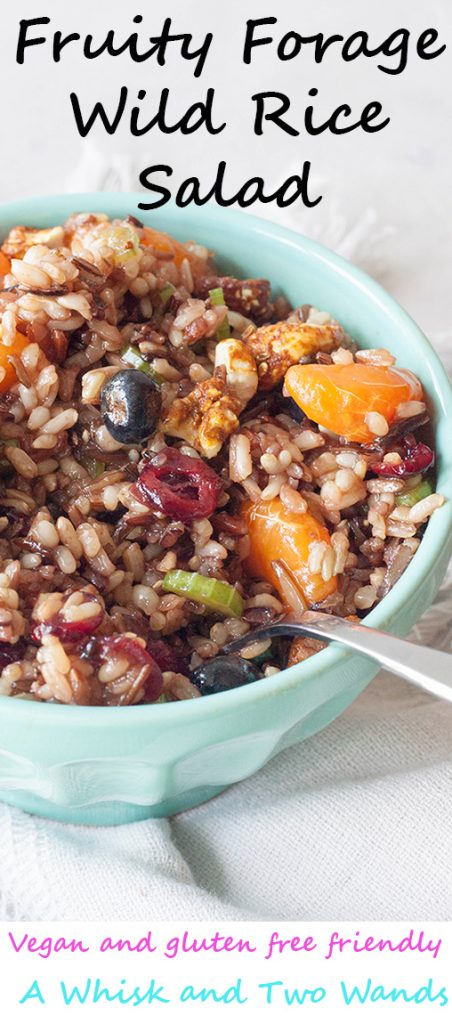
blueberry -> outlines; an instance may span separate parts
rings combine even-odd
[[[224,691],[238,687],[262,678],[262,674],[256,665],[238,656],[219,656],[207,661],[193,671],[191,675],[192,682],[197,686],[203,696]]]
[[[136,368],[118,371],[104,386],[101,393],[101,411],[105,425],[113,438],[120,443],[129,444],[142,441],[154,433],[160,416],[162,402],[160,388],[151,377]]]

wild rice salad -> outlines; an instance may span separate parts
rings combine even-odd
[[[418,434],[428,420],[421,384],[383,348],[359,351],[338,322],[306,303],[292,310],[283,298],[272,298],[268,280],[222,277],[203,245],[175,241],[131,217],[111,222],[105,215],[81,213],[45,230],[14,226],[0,249],[0,693],[18,698],[70,704],[123,705],[193,698],[270,675],[313,654],[322,646],[313,640],[251,643],[225,663],[222,645],[291,608],[315,607],[346,616],[362,616],[389,591],[416,552],[426,521],[444,499],[434,492],[432,448]]]

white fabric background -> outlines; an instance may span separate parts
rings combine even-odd
[[[452,708],[421,694],[387,673],[381,674],[343,716],[319,735],[280,755],[255,776],[211,801],[168,822],[152,821],[114,829],[83,828],[52,823],[0,805],[0,919],[7,919],[270,919],[452,919]],[[359,73],[339,69],[332,58],[317,82],[310,72],[302,87],[320,84],[334,97],[339,87],[348,101],[381,97],[391,107],[392,125],[375,140],[352,134],[344,145],[322,136],[311,158],[324,177],[325,201],[313,211],[254,210],[319,239],[371,272],[400,300],[425,330],[452,372],[449,298],[452,263],[450,240],[450,59],[421,66],[414,62],[401,77],[383,76],[368,63]],[[3,130],[16,138],[16,163],[1,162],[0,187],[4,199],[53,191],[136,187],[138,170],[157,159],[153,137],[151,159],[137,140],[97,137],[94,144],[77,138],[66,108],[68,90],[85,75],[85,95],[110,94],[118,87],[118,63],[85,69],[71,55],[57,73],[41,74],[37,91],[35,58],[19,70],[13,62],[18,16],[37,16],[34,2],[21,0],[14,12],[5,12],[1,48],[3,72],[15,91],[15,102],[2,110]],[[447,0],[420,0],[415,7],[406,0],[347,0],[339,13],[335,0],[319,0],[315,6],[283,0],[278,13],[286,28],[303,25],[303,31],[367,28],[382,36],[404,23],[416,30],[435,24],[450,43],[450,7]],[[256,158],[250,146],[247,126],[239,114],[233,141],[236,184],[271,164],[270,181],[283,178],[274,166],[293,172],[301,154],[282,138],[264,140]],[[452,577],[412,636],[418,641],[450,650],[452,641]],[[95,30],[105,11],[102,5],[79,0],[76,11],[49,0],[46,11],[62,29]],[[256,0],[231,0],[222,41],[226,51],[218,72],[231,90],[243,88],[239,76],[224,76],[229,47],[245,17],[263,13]],[[174,165],[179,180],[202,155],[208,183],[213,166],[224,154],[179,145],[172,136],[157,157]],[[169,0],[169,14],[190,14],[190,29],[221,31],[221,9],[203,0]],[[131,20],[122,2],[109,0],[107,25]],[[294,70],[285,66],[287,91],[295,90]],[[269,55],[266,67],[273,84],[275,68]]]

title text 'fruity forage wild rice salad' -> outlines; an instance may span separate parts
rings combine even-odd
[[[178,242],[130,217],[111,222],[102,214],[73,214],[65,224],[40,230],[17,225],[2,244],[0,257],[0,693],[18,698],[71,704],[122,705],[197,697],[268,676],[315,653],[322,645],[312,640],[254,642],[243,649],[241,658],[221,655],[223,644],[288,609],[319,608],[345,616],[362,616],[391,589],[417,550],[426,521],[444,499],[434,492],[434,452],[418,433],[428,420],[421,383],[385,349],[359,350],[331,316],[305,304],[292,311],[284,299],[272,299],[268,280],[222,277],[203,245]]]

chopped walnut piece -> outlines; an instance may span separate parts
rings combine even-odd
[[[165,434],[181,438],[191,445],[204,457],[211,458],[217,455],[226,439],[239,425],[238,415],[242,407],[240,400],[229,388],[225,380],[219,375],[198,383],[189,395],[175,400],[162,423],[162,429]]]
[[[306,637],[297,637],[292,642],[289,652],[287,668],[302,662],[308,658],[324,649],[327,644],[314,638]]]
[[[343,339],[343,330],[336,322],[320,325],[281,321],[275,324],[270,324],[245,332],[242,339],[253,355],[257,363],[260,390],[269,390],[278,384],[283,378],[289,367],[297,363],[304,357],[315,354],[319,351],[329,352],[338,347]]]
[[[267,322],[272,318],[274,310],[273,304],[270,299],[271,286],[269,281],[265,279],[252,279],[242,280],[227,276],[216,276],[212,275],[198,278],[194,295],[207,300],[210,290],[222,287],[226,306],[231,310],[237,312],[259,324]]]
[[[2,252],[9,258],[22,258],[30,247],[36,245],[45,245],[50,248],[57,248],[63,245],[64,237],[64,232],[62,226],[58,226],[42,229],[20,225],[12,228],[7,237],[3,242],[1,248]]]

